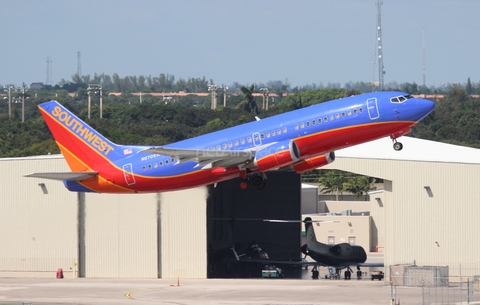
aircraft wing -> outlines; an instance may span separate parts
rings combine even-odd
[[[177,164],[191,161],[198,162],[197,168],[198,166],[205,167],[211,164],[214,167],[228,167],[245,164],[245,163],[253,158],[255,154],[255,150],[206,150],[190,149],[170,148],[160,147],[153,147],[140,151],[143,153],[152,153],[170,156],[178,160]]]
[[[330,265],[323,264],[316,261],[308,261],[304,259],[298,260],[284,260],[262,259],[252,259],[245,257],[240,257],[237,261],[243,262],[258,263],[282,265],[291,265],[314,266],[318,266],[329,267]],[[336,266],[332,267],[342,267],[344,268],[349,266],[354,267],[358,266],[359,267],[384,267],[384,263],[351,263],[353,264],[348,264]]]
[[[95,176],[99,173],[97,172],[45,172],[41,173],[33,173],[25,175],[23,176],[26,177],[31,177],[49,179],[53,180],[68,181],[81,181]]]

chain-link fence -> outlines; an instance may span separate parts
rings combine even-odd
[[[391,266],[388,268],[390,284],[395,295],[393,299],[401,299],[400,290],[395,287],[416,287],[421,288],[421,295],[422,305],[427,304],[480,304],[480,275],[476,275],[477,269],[464,269],[460,270],[446,266],[421,266],[400,265],[396,266]]]

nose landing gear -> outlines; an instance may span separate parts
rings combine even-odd
[[[394,150],[399,151],[401,151],[403,148],[403,144],[401,142],[397,142],[397,140],[395,139],[393,139],[394,144],[393,145]]]

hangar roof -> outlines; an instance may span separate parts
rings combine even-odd
[[[480,164],[480,149],[466,147],[421,139],[404,136],[397,140],[403,144],[403,148],[400,152],[393,149],[393,141],[389,138],[384,138],[343,149],[335,152],[336,157],[352,158],[371,159],[396,160],[411,161],[436,162],[455,163]]]

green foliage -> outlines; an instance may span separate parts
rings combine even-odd
[[[345,96],[345,90],[341,89],[319,89],[315,90],[310,90],[302,92],[297,93],[293,95],[290,95],[284,98],[278,105],[282,112],[290,111],[293,110],[324,102],[341,98]]]
[[[363,176],[357,176],[352,178],[351,178],[347,181],[344,184],[344,190],[351,193],[355,195],[357,199],[361,197],[363,194],[367,195],[368,191],[372,190],[376,181],[375,178],[370,178]]]

